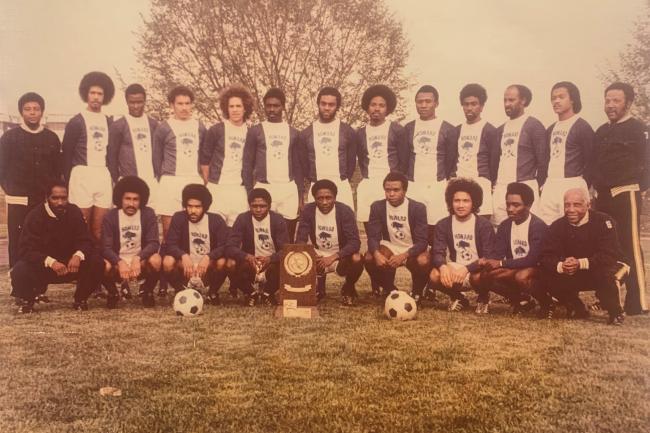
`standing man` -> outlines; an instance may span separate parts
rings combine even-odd
[[[478,214],[488,216],[492,214],[492,185],[494,180],[491,176],[495,169],[491,169],[490,164],[494,160],[493,153],[498,152],[498,146],[496,136],[496,128],[480,117],[487,99],[487,93],[484,87],[478,84],[468,84],[460,91],[460,102],[467,122],[458,126],[457,160],[456,176],[472,179],[480,185],[483,192],[483,203]]]
[[[431,244],[436,222],[448,214],[444,206],[445,189],[449,178],[455,176],[455,166],[458,156],[457,151],[458,131],[451,124],[437,117],[435,112],[439,102],[439,95],[436,88],[426,84],[420,88],[416,94],[415,101],[419,118],[408,123],[405,127],[410,155],[407,175],[412,184],[410,196],[426,205],[428,226],[428,239]]]
[[[7,205],[7,218],[9,265],[12,268],[18,259],[19,238],[25,218],[29,211],[43,202],[47,187],[51,182],[61,179],[61,143],[56,134],[43,126],[41,122],[45,106],[43,97],[30,91],[19,98],[18,106],[22,119],[20,126],[7,131],[0,139],[0,185],[4,192]]]
[[[459,311],[469,307],[469,301],[462,292],[473,289],[481,294],[481,272],[485,267],[485,259],[491,255],[494,244],[494,232],[490,222],[477,214],[482,202],[482,189],[477,183],[468,179],[460,178],[450,181],[445,192],[445,199],[450,215],[438,222],[435,227],[435,237],[431,251],[432,269],[429,276],[431,289],[441,291],[449,296],[451,300],[448,310],[452,312]],[[486,313],[489,292],[478,299],[477,312]]]
[[[337,200],[337,186],[332,180],[322,179],[312,185],[311,192],[315,203],[306,204],[301,215],[296,238],[296,243],[305,243],[309,240],[314,245],[317,256],[318,286],[318,299],[325,298],[326,289],[326,273],[336,272],[339,276],[345,276],[345,283],[341,289],[343,305],[350,306],[355,304],[357,297],[355,285],[363,271],[363,261],[359,253],[360,241],[358,230],[354,216],[354,211],[347,205]]]
[[[168,280],[177,293],[184,286],[200,281],[203,285],[208,287],[207,302],[216,305],[220,303],[218,292],[226,277],[225,268],[226,264],[225,247],[229,233],[227,225],[221,216],[208,212],[212,201],[211,195],[206,187],[202,184],[189,184],[182,189],[182,201],[183,211],[176,212],[173,216],[164,247],[165,256],[163,260],[163,270]]]
[[[312,183],[320,179],[329,179],[335,183],[339,192],[338,201],[354,209],[352,190],[349,182],[353,175],[356,166],[357,150],[357,138],[353,129],[346,123],[339,120],[336,116],[337,112],[341,105],[341,94],[335,87],[323,87],[317,95],[318,119],[300,133],[300,142],[305,176]]]
[[[262,187],[268,191],[273,198],[272,210],[280,214],[285,218],[291,241],[294,236],[299,210],[304,204],[303,194],[304,182],[298,139],[298,131],[282,120],[286,99],[283,91],[277,88],[270,88],[264,96],[263,101],[266,120],[248,129],[243,156],[243,178],[246,189],[249,193],[255,187]]]
[[[229,258],[227,265],[228,272],[237,279],[237,286],[245,293],[247,306],[254,306],[258,297],[253,288],[254,283],[263,284],[263,291],[259,300],[266,305],[276,305],[275,295],[279,284],[280,253],[284,245],[290,242],[285,220],[283,216],[271,210],[272,202],[271,196],[268,191],[262,188],[253,188],[248,197],[250,210],[239,215],[236,220],[227,243],[227,254]]]
[[[630,315],[646,313],[648,308],[645,296],[645,283],[644,260],[640,244],[639,221],[641,210],[641,193],[646,191],[650,185],[650,153],[647,127],[640,121],[632,117],[629,112],[635,96],[633,88],[629,84],[617,82],[606,88],[605,95],[605,109],[609,122],[603,125],[596,131],[594,155],[594,185],[598,194],[596,202],[597,209],[610,215],[616,222],[625,261],[631,266],[630,274],[626,281],[625,312]]]
[[[69,187],[69,201],[79,207],[90,228],[90,232],[98,246],[100,245],[102,220],[111,206],[112,190],[111,176],[107,167],[107,150],[109,135],[109,129],[112,119],[101,113],[102,107],[110,103],[114,95],[114,85],[110,77],[102,72],[90,72],[82,78],[79,88],[80,97],[87,105],[86,109],[72,118],[66,125],[62,144],[63,176]]]
[[[18,313],[31,313],[37,295],[44,292],[48,284],[78,281],[74,296],[73,308],[77,310],[88,310],[87,300],[94,288],[98,285],[102,275],[103,261],[95,248],[86,223],[79,208],[68,202],[67,186],[62,181],[54,181],[46,189],[46,202],[33,208],[26,217],[20,240],[19,258],[11,271],[13,294],[21,303]]]
[[[490,165],[496,169],[495,177],[496,182],[493,194],[493,222],[498,225],[507,218],[505,200],[507,185],[512,182],[522,182],[527,184],[533,189],[536,203],[539,197],[539,190],[546,180],[549,160],[549,147],[546,137],[546,131],[542,123],[524,112],[532,100],[532,94],[529,88],[523,85],[516,84],[508,87],[504,94],[504,104],[505,112],[509,119],[497,129],[497,141],[500,147],[500,151],[493,154],[494,162]],[[531,211],[536,212],[536,204]]]
[[[159,278],[162,260],[158,252],[160,246],[159,239],[158,224],[154,210],[147,206],[150,192],[146,182],[135,176],[125,176],[120,179],[115,186],[113,193],[113,202],[116,207],[110,210],[104,218],[102,230],[102,255],[105,261],[104,284],[108,288],[107,308],[116,308],[120,296],[117,290],[116,282],[144,279],[140,289],[143,305],[147,307],[154,307],[153,290]]]
[[[157,199],[158,181],[155,177],[153,165],[153,147],[152,140],[159,121],[145,114],[146,90],[139,84],[130,84],[124,92],[129,114],[113,122],[109,129],[109,140],[107,154],[108,168],[114,185],[121,177],[130,176],[136,176],[145,181],[149,188],[150,206],[154,207],[152,203]]]
[[[489,291],[493,291],[510,300],[515,313],[531,310],[535,307],[535,303],[531,298],[531,294],[541,305],[540,317],[551,318],[553,313],[551,299],[542,283],[539,266],[543,243],[547,235],[548,227],[542,220],[530,212],[534,197],[533,189],[523,183],[510,183],[507,189],[506,202],[508,218],[499,225],[496,236],[495,245],[487,259],[478,260],[484,266],[479,293],[479,303],[475,312],[482,314],[488,313]]]
[[[579,89],[572,82],[558,82],[553,87],[551,93],[551,101],[554,111],[559,119],[547,129],[547,139],[549,144],[550,156],[548,171],[548,177],[545,183],[540,197],[539,210],[539,215],[547,225],[564,216],[563,205],[563,198],[566,191],[573,188],[583,188],[588,191],[588,185],[591,181],[591,176],[587,170],[592,160],[594,132],[590,125],[578,115],[582,107]]]
[[[194,183],[204,184],[203,180],[199,173],[199,149],[205,135],[206,129],[200,121],[192,117],[194,94],[190,89],[184,86],[178,86],[169,91],[168,100],[173,116],[159,125],[155,132],[153,140],[153,154],[154,174],[160,182],[159,188],[161,192],[156,209],[162,220],[163,238],[166,239],[173,215],[183,209],[182,200],[182,192],[185,186]]]
[[[424,204],[407,198],[408,180],[405,175],[397,172],[391,172],[385,176],[384,183],[385,199],[374,202],[371,207],[367,233],[368,241],[368,251],[365,256],[365,266],[370,276],[375,278],[382,288],[384,296],[396,289],[394,282],[396,271],[398,267],[405,265],[411,273],[412,281],[412,295],[418,303],[427,282],[427,277],[430,267],[430,261],[427,252],[427,214]]]
[[[565,217],[557,220],[551,225],[544,246],[541,259],[546,282],[551,294],[567,307],[571,318],[587,318],[590,314],[579,297],[580,290],[595,290],[598,298],[609,315],[608,325],[623,325],[624,315],[620,304],[619,283],[625,268],[618,261],[621,257],[616,225],[609,215],[597,211],[589,210],[589,193],[582,188],[575,188],[566,192],[564,198]]]

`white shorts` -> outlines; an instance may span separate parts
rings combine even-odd
[[[265,189],[270,193],[272,200],[271,210],[272,210],[280,214],[286,219],[292,220],[298,218],[298,212],[299,200],[297,187],[294,182],[290,182],[286,183],[275,183],[271,184],[261,183],[256,183],[254,188],[261,188]]]
[[[508,184],[496,184],[493,195],[493,209],[492,222],[497,226],[506,219],[508,218],[505,200]],[[534,201],[530,211],[534,214],[537,214],[537,210],[539,201],[539,188],[537,180],[529,180],[520,182],[528,185],[534,191]]]
[[[407,196],[426,205],[427,215],[427,221],[428,225],[434,225],[443,218],[449,216],[449,212],[445,200],[445,190],[447,185],[447,181],[440,181],[436,182],[410,182]]]
[[[364,179],[357,185],[357,221],[366,223],[365,222],[369,222],[370,208],[374,201],[385,199],[385,194],[383,186],[383,179],[377,180]]]
[[[245,187],[241,185],[207,183],[207,189],[211,192],[213,201],[210,211],[218,214],[223,217],[229,227],[232,227],[238,215],[245,212],[249,209],[246,191]]]
[[[354,203],[352,191],[349,181],[337,179],[338,180],[328,179],[336,184],[337,188],[337,194],[336,201],[340,202],[347,205],[354,211]],[[307,196],[307,203],[315,201],[309,189]]]
[[[112,182],[110,174],[106,167],[98,167],[78,165],[72,168],[69,183],[69,202],[76,205],[80,208],[86,208],[95,207],[108,209],[112,207]]]
[[[387,248],[394,254],[401,254],[409,250],[412,246],[412,245],[407,246],[405,245],[398,245],[388,240],[383,240],[383,238],[380,242],[380,246],[383,246]]]
[[[563,198],[566,191],[576,188],[583,189],[588,193],[588,188],[585,180],[581,177],[554,179],[548,178],[543,187],[540,198],[538,208],[539,216],[548,226],[556,220],[564,216],[564,205]]]
[[[197,174],[196,176],[178,176],[164,175],[161,177],[156,200],[156,210],[159,215],[166,216],[171,216],[176,212],[183,210],[182,201],[182,192],[185,186],[195,183],[203,185],[204,183],[201,177]]]

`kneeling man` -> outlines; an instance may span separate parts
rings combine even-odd
[[[448,307],[449,311],[459,311],[470,306],[469,302],[462,292],[473,289],[479,292],[481,272],[484,267],[484,259],[490,255],[494,244],[494,233],[491,223],[486,219],[478,215],[483,198],[481,186],[473,180],[462,178],[457,178],[450,181],[445,192],[445,198],[450,216],[438,221],[435,227],[435,235],[431,252],[433,268],[430,274],[431,289],[441,291],[449,296],[452,301]],[[449,250],[449,260],[446,259]]]
[[[11,271],[13,294],[22,303],[18,313],[31,313],[36,298],[49,283],[61,283],[77,280],[77,286],[74,296],[73,308],[77,310],[88,310],[87,299],[101,279],[103,263],[101,257],[96,250],[87,225],[79,208],[68,202],[68,190],[64,183],[56,181],[47,188],[45,203],[36,207],[29,212],[25,220],[19,243],[19,259]]]
[[[178,292],[185,285],[190,285],[194,287],[208,286],[207,302],[215,305],[219,303],[218,291],[225,279],[226,275],[225,269],[226,259],[224,255],[228,234],[228,227],[221,216],[207,212],[212,202],[212,196],[206,187],[201,184],[188,184],[182,191],[182,203],[184,210],[175,213],[172,218],[168,234],[164,246],[163,270],[172,286]]]
[[[385,176],[383,184],[386,199],[376,201],[371,205],[367,231],[368,243],[368,251],[365,256],[365,265],[370,276],[376,280],[382,288],[384,297],[391,291],[396,289],[394,281],[397,268],[405,264],[412,276],[411,294],[418,302],[427,281],[427,277],[430,267],[430,261],[427,252],[427,211],[424,204],[407,198],[408,180],[405,175],[397,172],[392,172]]]
[[[318,276],[318,299],[325,298],[326,274],[335,271],[339,275],[346,277],[344,285],[341,289],[343,305],[351,306],[355,303],[357,296],[355,285],[363,271],[363,262],[359,253],[360,245],[360,240],[354,212],[350,207],[336,200],[338,190],[336,185],[333,181],[326,179],[320,179],[310,189],[315,202],[306,204],[301,214],[295,243],[306,243],[310,240],[318,256],[317,266]]]
[[[236,219],[231,231],[227,244],[228,261],[227,266],[231,278],[247,297],[246,301],[249,306],[254,306],[259,294],[254,292],[253,285],[257,283],[262,292],[259,297],[261,302],[267,305],[276,305],[275,294],[278,288],[279,278],[280,253],[284,245],[289,243],[289,235],[284,217],[280,214],[270,210],[272,203],[271,196],[267,190],[262,188],[253,188],[248,197],[250,210],[239,215]]]
[[[588,193],[581,188],[567,190],[564,196],[564,217],[557,220],[550,226],[549,233],[544,245],[541,262],[550,293],[569,309],[569,315],[578,318],[586,318],[589,314],[585,306],[578,296],[581,290],[595,290],[603,308],[608,311],[609,317],[608,323],[612,325],[622,325],[624,320],[619,291],[619,282],[628,267],[620,263],[621,253],[615,224],[612,218],[607,214],[589,209],[590,203]]]
[[[102,254],[105,261],[104,283],[109,293],[107,304],[107,308],[115,308],[120,297],[115,283],[131,280],[144,280],[140,288],[143,305],[147,307],[154,306],[153,290],[159,278],[162,260],[158,252],[160,247],[158,225],[155,213],[147,204],[149,199],[150,191],[145,181],[136,176],[126,176],[116,183],[113,193],[113,204],[117,207],[110,210],[104,218],[102,228]]]

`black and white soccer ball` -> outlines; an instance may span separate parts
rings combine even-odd
[[[204,302],[203,298],[198,291],[190,288],[178,292],[174,299],[173,308],[177,315],[182,316],[196,316],[201,314]]]
[[[395,237],[399,240],[404,240],[406,236],[405,232],[401,230],[398,230],[394,232]]]
[[[471,261],[472,257],[472,253],[471,250],[467,249],[461,249],[460,252],[460,257],[466,262]]]
[[[386,298],[384,312],[389,319],[406,321],[414,319],[417,313],[417,305],[415,300],[405,292],[397,290],[393,290]]]

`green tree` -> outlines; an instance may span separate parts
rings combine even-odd
[[[409,44],[399,23],[380,0],[152,0],[150,18],[145,20],[139,36],[139,45],[136,49],[139,60],[149,81],[151,106],[161,112],[166,109],[165,94],[176,84],[188,84],[196,93],[196,109],[204,119],[212,121],[220,119],[217,98],[218,92],[229,84],[240,83],[248,87],[258,102],[256,115],[262,118],[261,99],[268,88],[275,86],[282,88],[287,96],[286,112],[288,121],[299,128],[308,124],[316,114],[315,98],[322,85],[336,86],[344,97],[339,117],[353,124],[358,124],[366,118],[360,107],[361,94],[369,85],[380,83],[388,85],[399,95],[411,84],[404,71],[409,52]]]

